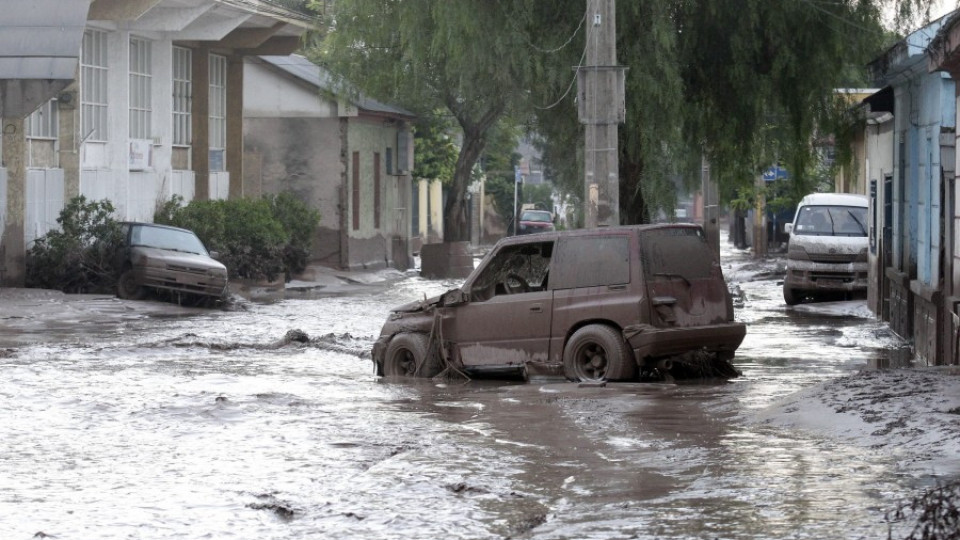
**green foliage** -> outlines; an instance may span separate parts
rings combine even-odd
[[[318,211],[310,207],[299,198],[289,192],[284,192],[275,196],[271,195],[266,197],[270,205],[273,216],[282,226],[289,239],[283,247],[283,261],[286,280],[290,280],[293,274],[297,274],[306,269],[310,257],[313,238],[321,217]]]
[[[742,189],[753,189],[754,178],[771,163],[780,162],[791,172],[792,194],[799,193],[824,179],[813,143],[819,129],[831,129],[840,150],[839,163],[848,162],[842,147],[851,124],[843,124],[832,90],[869,82],[864,65],[891,44],[892,34],[881,25],[882,14],[892,6],[899,28],[915,27],[928,12],[933,0],[859,0],[772,2],[768,0],[687,0],[672,2],[617,2],[617,62],[626,66],[626,122],[619,127],[620,212],[624,222],[642,221],[674,206],[677,195],[699,184],[700,157],[705,153],[720,184],[722,201],[729,201]],[[583,0],[468,0],[453,2],[438,0],[336,0],[335,29],[311,54],[376,98],[395,101],[421,114],[443,109],[458,121],[464,136],[445,215],[460,208],[474,162],[483,152],[491,127],[506,116],[541,136],[544,167],[560,192],[579,205],[583,197],[583,134],[577,118],[572,66],[584,65],[586,29]]]
[[[522,204],[534,204],[539,209],[543,209],[552,212],[554,211],[554,203],[552,195],[553,187],[551,183],[531,184],[525,183],[522,190],[523,194]]]
[[[617,2],[617,51],[619,63],[626,66],[626,122],[619,127],[621,194],[621,217],[624,222],[646,218],[671,207],[676,191],[698,186],[701,152],[709,154],[712,173],[720,182],[722,201],[730,201],[741,189],[752,190],[755,177],[770,164],[779,161],[791,171],[792,193],[807,191],[825,178],[816,150],[817,130],[836,135],[839,164],[850,163],[844,148],[856,126],[848,104],[837,104],[834,88],[869,85],[864,65],[891,45],[891,34],[880,25],[883,0],[842,0],[835,2],[770,2],[766,0],[697,0],[678,2]],[[560,191],[581,201],[583,196],[582,131],[577,122],[573,92],[563,94],[570,84],[570,77],[545,76],[529,91],[536,116],[535,128],[544,138],[543,158]],[[583,2],[562,0],[531,10],[530,26],[540,29],[537,35],[574,36],[569,46],[549,54],[531,55],[543,72],[564,74],[570,65],[579,65],[586,32],[576,30],[583,16]],[[917,24],[931,2],[927,0],[899,0],[895,4],[899,23]]]
[[[484,149],[487,132],[505,115],[522,110],[527,88],[533,84],[537,75],[527,49],[527,29],[517,17],[533,2],[475,0],[447,1],[427,1],[337,0],[334,6],[335,25],[321,42],[317,39],[307,53],[339,77],[341,90],[348,93],[353,92],[347,81],[374,98],[399,104],[422,115],[442,109],[455,119],[462,132],[462,141],[444,211],[444,229],[447,241],[469,239],[466,218],[466,192],[475,165]]]
[[[440,180],[443,185],[451,185],[454,174],[459,150],[451,135],[454,129],[452,122],[437,112],[420,117],[416,122],[414,132],[415,146],[413,175],[418,178],[433,180]]]
[[[486,176],[485,189],[486,194],[492,198],[495,209],[505,222],[510,222],[514,214],[515,167],[519,165],[521,157],[516,151],[521,132],[517,126],[504,121],[499,123],[490,130],[487,137],[487,143],[479,161],[480,171]]]
[[[89,201],[83,196],[72,198],[61,212],[57,220],[60,228],[49,232],[37,240],[27,253],[26,268],[26,286],[55,289],[70,293],[93,292],[112,292],[119,274],[119,251],[123,241],[121,225],[113,218],[114,208],[109,200]]]
[[[210,250],[219,252],[221,261],[228,269],[231,278],[262,279],[272,280],[283,274],[288,281],[293,274],[303,271],[308,263],[312,237],[320,218],[319,214],[290,192],[261,199],[249,199],[194,201],[181,207],[182,199],[176,198],[163,204],[154,217],[155,222],[193,230]]]

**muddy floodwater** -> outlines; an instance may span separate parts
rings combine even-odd
[[[801,389],[884,360],[892,343],[887,329],[873,320],[785,308],[776,279],[744,262],[745,254],[725,253],[726,278],[742,293],[736,317],[748,324],[748,333],[735,361],[744,376],[726,383],[690,384],[637,383],[586,389],[558,380],[445,382],[384,380],[374,376],[368,352],[390,307],[448,289],[452,284],[411,277],[364,294],[250,305],[245,312],[198,312],[188,316],[131,318],[118,323],[61,329],[58,341],[28,344],[0,356],[0,539],[13,540],[47,536],[59,539],[448,539],[793,538],[808,539],[887,538],[884,514],[917,488],[917,479],[883,453],[755,421],[757,413]],[[285,333],[296,328],[308,334],[310,343],[280,346]]]

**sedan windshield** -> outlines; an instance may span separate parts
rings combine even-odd
[[[538,222],[552,222],[552,218],[550,212],[540,211],[526,211],[521,214],[521,221]]]
[[[197,236],[190,231],[145,225],[133,225],[129,239],[132,246],[142,246],[203,255],[209,254]]]

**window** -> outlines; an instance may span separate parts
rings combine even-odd
[[[185,48],[173,46],[173,146],[189,146],[192,142],[191,112],[192,108],[192,50]]]
[[[381,185],[380,162],[380,153],[374,153],[374,228],[379,230],[381,221]]]
[[[557,289],[625,284],[630,282],[630,260],[629,237],[624,235],[612,235],[608,236],[588,236],[564,238],[560,241],[556,272],[551,276],[551,287]]]
[[[352,207],[352,226],[353,230],[359,230],[360,226],[360,178],[359,169],[360,163],[359,152],[353,152],[352,157]]]
[[[393,158],[393,149],[388,146],[385,150],[385,155],[386,175],[394,175]]]
[[[131,38],[130,42],[129,61],[129,136],[133,139],[148,139],[152,137],[151,121],[152,107],[151,42],[137,38]]]
[[[81,110],[82,140],[106,141],[108,135],[107,126],[107,32],[92,30],[87,30],[84,34],[82,45],[81,70]]]
[[[26,137],[34,139],[58,139],[58,110],[55,100],[50,100],[41,106],[29,116],[25,125],[26,133]]]
[[[225,171],[226,127],[226,102],[227,90],[226,86],[227,68],[227,58],[219,55],[210,55],[209,113],[210,171]]]
[[[474,281],[471,287],[471,301],[480,302],[488,300],[494,296],[542,291],[546,290],[550,281],[548,277],[553,251],[553,242],[536,242],[531,243],[506,246],[497,252]]]

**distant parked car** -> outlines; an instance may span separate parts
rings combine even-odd
[[[207,297],[220,297],[225,294],[227,285],[227,268],[215,259],[216,253],[210,254],[195,233],[189,230],[168,226],[147,223],[125,222],[122,225],[124,233],[124,242],[121,254],[121,272],[117,287],[117,296],[127,299],[143,299],[150,288]]]
[[[553,220],[553,216],[549,211],[533,210],[524,210],[521,214],[519,222],[518,231],[519,235],[551,231],[555,230]]]
[[[718,257],[710,248],[699,225],[665,224],[575,230],[501,239],[460,287],[434,298],[393,308],[372,351],[376,372],[380,375],[434,377],[447,365],[474,375],[564,376],[575,381],[594,382],[659,378],[696,365],[734,369],[728,364],[745,335],[745,325],[735,321],[731,297],[723,277]]]

